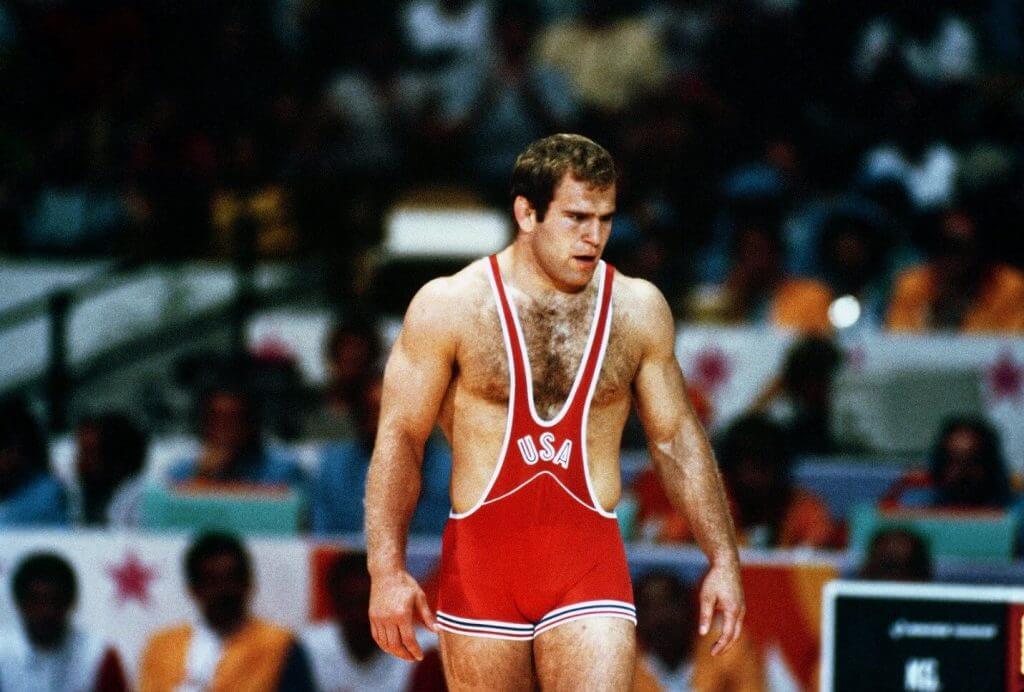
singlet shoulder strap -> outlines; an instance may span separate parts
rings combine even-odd
[[[510,374],[512,389],[509,394],[520,402],[524,402],[528,399],[526,368],[524,354],[524,346],[521,342],[515,324],[513,313],[501,274],[497,254],[489,256],[490,276],[493,290],[495,294],[499,319],[503,334],[505,347],[510,369]]]
[[[601,294],[598,298],[600,302],[594,333],[593,342],[586,355],[587,359],[583,370],[581,380],[575,396],[584,395],[586,404],[590,402],[603,362],[610,332],[612,312],[612,290],[615,271],[612,265],[604,262],[604,277]]]

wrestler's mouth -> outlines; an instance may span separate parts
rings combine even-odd
[[[576,261],[588,267],[591,267],[595,265],[597,261],[597,257],[593,255],[577,255],[573,257]]]

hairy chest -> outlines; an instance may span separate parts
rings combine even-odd
[[[521,301],[516,307],[524,337],[532,376],[534,405],[539,416],[549,420],[560,411],[572,388],[583,359],[593,322],[595,295],[589,295],[584,300],[550,303]],[[463,330],[464,337],[458,360],[460,386],[487,400],[506,404],[509,398],[509,364],[497,310],[492,301],[481,303]],[[639,359],[624,327],[625,318],[614,303],[608,344],[595,391],[594,405],[599,406],[617,400],[628,393]],[[600,344],[594,344],[595,355]]]

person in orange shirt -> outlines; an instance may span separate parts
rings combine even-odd
[[[185,560],[186,573],[190,591],[201,612],[201,622],[194,625],[180,625],[159,632],[152,636],[146,646],[140,663],[139,684],[140,692],[167,692],[183,690],[269,692],[277,690],[313,690],[312,674],[306,653],[292,633],[284,628],[251,615],[248,606],[253,584],[251,560],[242,543],[235,536],[219,533],[208,533],[198,538],[188,550]]]
[[[696,635],[696,600],[690,589],[673,573],[653,570],[641,577],[635,584],[634,595],[637,611],[637,631],[640,653],[634,675],[633,692],[652,692],[684,690],[723,692],[753,692],[765,689],[763,665],[755,648],[747,635],[742,636],[728,652],[718,656],[711,656],[710,651],[714,636],[710,633],[701,638]]]
[[[738,228],[734,239],[733,258],[734,265],[723,286],[726,303],[726,312],[729,317],[750,322],[766,322],[772,325],[805,333],[826,334],[832,330],[827,312],[832,298],[831,290],[820,282],[809,279],[789,277],[784,274],[782,260],[783,254],[782,241],[778,230],[766,224],[753,223]]]
[[[932,260],[907,269],[897,277],[886,320],[887,329],[903,332],[923,332],[931,330],[954,330],[966,333],[1024,333],[1024,272],[997,261],[987,246],[986,239],[974,216],[961,208],[943,213],[938,219]]]
[[[729,498],[739,543],[751,547],[832,547],[836,537],[836,526],[824,501],[812,493],[794,486],[790,477],[791,455],[784,430],[764,415],[748,414],[734,421],[725,432],[717,446],[719,463]],[[664,542],[688,542],[693,540],[693,535],[684,517],[676,512],[666,517],[656,538]]]

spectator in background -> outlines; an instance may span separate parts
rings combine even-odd
[[[232,387],[220,387],[209,393],[203,402],[200,422],[201,448],[197,458],[181,461],[169,470],[169,480],[174,483],[194,482],[220,484],[242,484],[268,486],[287,486],[304,490],[305,477],[297,462],[292,458],[279,456],[267,450],[263,441],[259,420],[250,397],[243,389]]]
[[[878,71],[888,69],[903,69],[921,83],[937,86],[959,83],[970,79],[978,69],[978,52],[975,31],[966,20],[952,12],[952,3],[945,2],[924,4],[910,0],[899,0],[892,3],[886,3],[887,12],[874,18],[865,26],[854,56],[854,72],[862,79],[870,79]]]
[[[792,454],[796,456],[832,454],[839,450],[831,432],[832,384],[842,360],[842,354],[830,340],[820,337],[806,337],[795,343],[787,353],[781,375],[769,384],[751,407],[754,411],[768,415],[784,427]]]
[[[112,413],[86,418],[79,423],[76,438],[76,463],[79,486],[79,522],[84,526],[138,527],[141,523],[141,496],[144,482],[143,471],[147,456],[148,442],[146,436],[126,415]]]
[[[819,265],[822,271],[822,279],[831,294],[833,308],[837,307],[834,299],[849,296],[856,300],[857,312],[853,323],[847,324],[854,315],[835,314],[835,326],[846,327],[856,325],[878,330],[883,325],[888,293],[889,279],[886,240],[874,221],[865,215],[837,212],[830,215],[823,225],[818,243]]]
[[[624,15],[619,4],[605,0],[583,0],[580,16],[554,23],[540,32],[535,41],[535,59],[542,65],[550,65],[566,74],[583,106],[604,119],[624,113],[638,98],[655,91],[664,81],[667,73],[667,56],[653,22],[638,14]]]
[[[228,258],[245,257],[281,257],[295,251],[298,243],[297,233],[290,216],[287,192],[281,185],[271,180],[261,159],[262,153],[256,143],[256,134],[242,133],[232,139],[228,147],[225,179],[212,195],[210,210],[213,250],[215,255]]]
[[[733,266],[722,285],[714,289],[709,303],[707,289],[699,289],[691,302],[692,309],[698,314],[714,319],[723,317],[726,321],[756,324],[766,324],[807,333],[825,334],[832,330],[828,315],[831,296],[827,288],[816,281],[786,277],[783,271],[783,252],[781,236],[777,226],[759,217],[749,217],[739,222],[733,238]]]
[[[444,689],[443,676],[436,644],[436,636],[428,632],[429,641],[423,641],[424,632],[417,633],[424,651],[424,661],[413,664],[384,653],[373,640],[369,615],[371,580],[368,572],[365,553],[346,553],[338,556],[328,569],[326,586],[334,611],[334,619],[307,629],[302,635],[302,643],[311,660],[316,689],[320,692],[341,692],[345,690],[375,690],[381,692],[400,692],[407,689]],[[426,686],[428,669],[432,670],[434,684]],[[413,678],[418,684],[410,687]]]
[[[633,692],[646,692],[686,690],[713,690],[717,692],[756,692],[764,689],[764,675],[759,657],[747,637],[741,637],[734,648],[715,658],[710,653],[712,634],[705,635],[706,642],[697,636],[697,608],[694,593],[677,577],[669,572],[653,571],[639,578],[634,588],[637,611],[637,636],[640,650],[633,683]]]
[[[368,319],[357,318],[337,325],[330,332],[325,348],[325,357],[328,375],[328,383],[323,404],[308,417],[304,427],[304,435],[309,438],[327,440],[352,437],[356,431],[356,425],[353,419],[353,410],[360,395],[359,385],[368,372],[372,371],[380,359],[383,349],[380,337],[374,324]]]
[[[76,603],[78,590],[77,579],[71,566],[64,558],[52,553],[35,553],[21,560],[15,568],[11,584],[13,599],[19,614],[20,627],[7,629],[0,634],[0,689],[16,691],[63,692],[115,692],[130,689],[119,657],[115,649],[99,637],[72,624],[71,615]]]
[[[882,500],[882,505],[889,507],[916,507],[963,510],[1001,510],[1009,507],[1013,499],[1006,465],[1001,448],[1001,442],[997,432],[988,422],[974,417],[952,417],[944,423],[930,457],[927,471],[910,471],[897,481]]]
[[[39,425],[23,400],[15,399],[0,404],[0,527],[51,525],[62,526],[68,524],[68,509],[65,489],[51,471],[46,441]]]
[[[495,23],[498,51],[488,70],[482,89],[469,114],[468,134],[470,163],[476,180],[487,187],[493,198],[504,201],[508,193],[508,169],[517,156],[531,142],[551,132],[566,131],[577,115],[578,105],[565,75],[552,66],[532,64],[529,59],[530,40],[536,28],[533,12],[521,3],[508,3],[499,13]]]
[[[869,580],[915,582],[928,582],[933,580],[933,566],[929,547],[921,536],[907,529],[892,528],[881,530],[874,534],[870,542],[868,552],[858,574],[859,578]]]
[[[1006,508],[1012,499],[1005,460],[1002,453],[1000,439],[994,428],[983,420],[968,417],[949,420],[943,427],[930,462],[930,472],[934,485],[934,493],[931,504],[936,507],[993,509]]]
[[[357,429],[355,437],[324,446],[318,476],[315,481],[312,493],[312,530],[316,535],[362,532],[364,522],[364,504],[366,477],[377,432],[383,383],[379,372],[374,371],[361,380],[354,413]],[[448,490],[451,456],[447,445],[433,435],[428,441],[424,449],[422,483],[419,504],[410,524],[411,534],[441,534],[450,509]]]
[[[893,331],[920,332],[931,330],[953,330],[966,333],[1002,332],[1007,333],[1024,333],[1024,272],[1002,263],[992,254],[988,239],[974,217],[966,209],[953,209],[937,215],[933,231],[931,260],[906,270],[897,277],[886,320],[886,326]]]
[[[765,548],[772,547],[830,547],[835,539],[835,526],[824,501],[811,493],[793,485],[790,474],[791,454],[785,430],[763,415],[751,414],[737,419],[726,429],[716,445],[718,460],[729,500],[740,545]],[[675,514],[666,520],[659,537],[663,541],[693,541],[693,535],[683,515]]]
[[[181,625],[157,632],[149,640],[142,655],[139,672],[139,687],[142,692],[163,692],[174,689],[231,690],[312,690],[312,679],[306,653],[296,638],[284,628],[256,617],[250,613],[249,604],[254,585],[250,555],[238,538],[228,534],[208,533],[197,538],[186,552],[184,568],[190,593],[201,614],[201,621],[194,625]]]

